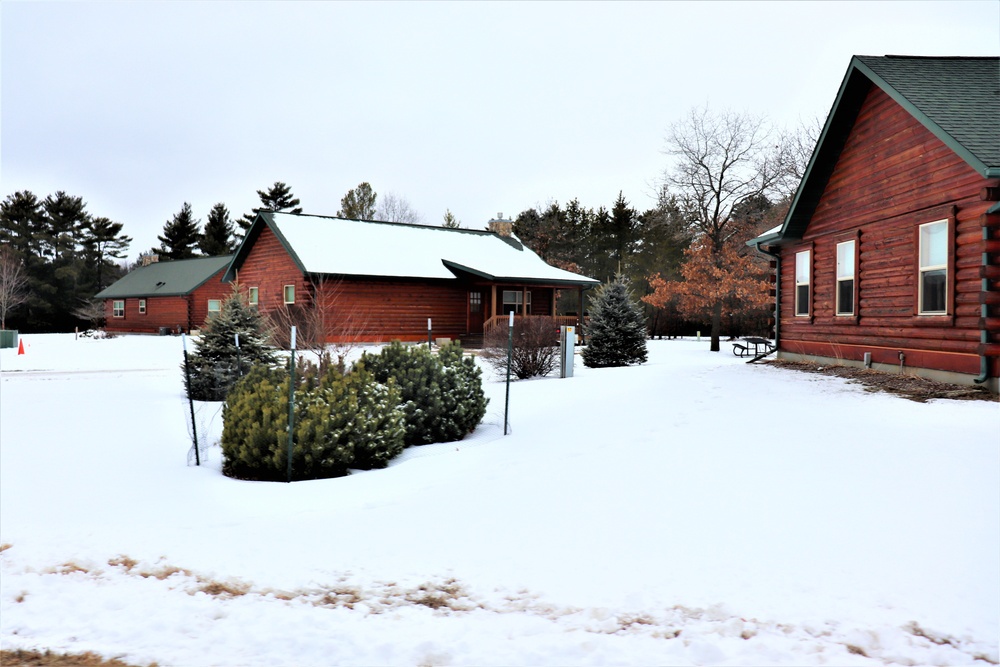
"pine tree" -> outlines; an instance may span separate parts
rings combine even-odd
[[[337,214],[338,217],[356,220],[371,220],[375,219],[377,194],[373,190],[369,183],[364,182],[349,191],[341,200],[341,207]]]
[[[208,216],[203,233],[199,241],[199,247],[206,256],[219,256],[231,253],[234,247],[233,240],[233,227],[229,217],[230,213],[225,205],[221,202],[214,205]]]
[[[283,182],[277,181],[267,191],[257,190],[258,196],[261,202],[261,206],[253,209],[251,213],[246,214],[236,221],[241,231],[241,236],[245,234],[256,218],[257,213],[262,211],[285,212],[296,214],[301,214],[303,210],[299,205],[301,200],[294,197],[289,186]]]
[[[195,250],[200,239],[199,225],[200,221],[194,218],[191,206],[188,202],[184,202],[181,210],[165,223],[162,236],[157,237],[161,244],[160,254],[171,260],[192,258],[196,256]]]
[[[113,222],[106,217],[96,217],[88,220],[83,229],[81,243],[84,250],[83,256],[93,283],[91,289],[95,292],[103,289],[112,282],[117,274],[117,267],[110,259],[123,259],[133,238],[121,232],[124,224]]]
[[[455,215],[449,210],[451,209],[446,209],[446,213],[444,214],[443,219],[442,227],[456,229],[461,227],[461,221],[457,219]]]
[[[275,353],[268,344],[266,324],[262,315],[248,304],[235,284],[233,292],[223,303],[220,311],[208,318],[193,352],[189,357],[191,372],[190,395],[197,400],[223,400],[234,383],[249,367],[257,364],[272,365],[276,363]],[[236,347],[235,334],[239,334],[239,348]]]
[[[619,274],[614,280],[601,286],[598,290],[591,305],[590,324],[588,328],[588,343],[582,354],[586,367],[615,367],[643,363],[647,360],[645,318],[640,307],[633,298],[623,276]]]

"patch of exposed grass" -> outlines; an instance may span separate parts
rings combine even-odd
[[[214,597],[237,597],[245,595],[250,591],[251,586],[243,582],[230,581],[228,582],[222,582],[211,580],[203,580],[198,590]]]
[[[106,659],[99,655],[91,652],[79,654],[67,654],[33,650],[0,650],[0,664],[4,667],[141,667],[130,663],[127,663],[115,658]],[[155,662],[145,667],[159,667]]]
[[[13,545],[9,543],[4,543],[0,544],[0,553],[4,552],[9,549],[12,548]]]

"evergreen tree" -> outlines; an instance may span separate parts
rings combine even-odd
[[[195,250],[200,239],[199,225],[200,221],[194,218],[191,205],[186,201],[179,212],[165,224],[162,236],[157,237],[161,244],[160,254],[166,258],[174,260],[191,258],[196,256]]]
[[[31,256],[40,257],[42,253],[41,244],[44,227],[44,216],[41,203],[32,192],[25,190],[7,196],[0,205],[0,241],[8,245],[24,257]]]
[[[237,221],[241,231],[241,236],[245,234],[255,219],[257,214],[262,211],[285,212],[301,214],[303,210],[299,205],[301,201],[293,196],[290,186],[280,181],[274,183],[267,191],[257,190],[258,196],[261,202],[261,206],[253,209],[251,213],[246,214]]]
[[[358,220],[375,220],[377,194],[373,191],[369,183],[364,182],[349,191],[341,200],[341,208],[337,213],[337,217]]]
[[[446,209],[446,212],[443,217],[443,221],[442,226],[446,228],[461,228],[461,223],[454,215],[450,210],[451,209]]]
[[[199,241],[199,249],[207,256],[219,256],[231,253],[234,249],[233,236],[233,227],[229,217],[230,213],[225,205],[221,202],[214,205],[207,218],[203,233]]]
[[[92,278],[92,288],[95,293],[107,287],[117,276],[117,266],[110,259],[123,259],[133,238],[122,233],[123,224],[114,222],[105,217],[91,218],[84,227],[81,243],[84,250],[84,257],[88,271]]]
[[[77,246],[77,240],[89,217],[85,209],[86,205],[81,198],[68,195],[64,191],[59,191],[54,195],[49,195],[43,202],[43,207],[47,228],[43,234],[43,255],[54,259],[68,260],[74,257]]]
[[[615,367],[643,363],[647,360],[645,318],[640,307],[633,298],[623,276],[619,274],[614,280],[599,287],[591,305],[590,324],[588,328],[588,343],[582,354],[586,367]]]
[[[193,399],[200,400],[223,400],[231,387],[247,368],[255,364],[274,365],[276,361],[275,353],[268,343],[266,325],[262,315],[247,303],[238,286],[234,285],[233,292],[223,303],[220,311],[208,318],[193,352],[189,357],[191,372],[191,385],[188,389]],[[236,347],[235,334],[239,334],[239,348]]]

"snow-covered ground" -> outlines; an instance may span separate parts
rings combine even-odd
[[[384,665],[997,664],[1000,617],[1000,409],[997,403],[941,401],[922,404],[862,390],[839,379],[751,365],[694,340],[650,342],[650,362],[640,367],[592,370],[577,361],[575,378],[515,382],[510,391],[512,434],[502,436],[504,386],[486,371],[491,404],[484,424],[466,441],[409,449],[390,468],[337,479],[286,484],[237,482],[221,475],[219,404],[199,405],[199,436],[210,444],[203,467],[189,465],[188,407],[181,390],[181,339],[137,336],[103,340],[28,335],[26,355],[0,351],[0,647],[95,653],[164,666]]]

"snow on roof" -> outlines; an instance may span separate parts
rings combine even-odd
[[[305,272],[318,274],[455,279],[457,274],[448,267],[476,274],[488,279],[581,284],[598,284],[596,280],[551,266],[514,237],[505,238],[490,232],[405,224],[351,220],[332,217],[269,212],[272,226],[296,257]]]

